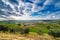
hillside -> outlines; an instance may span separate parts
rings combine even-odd
[[[30,40],[31,39],[31,40],[33,39],[36,40],[36,37],[38,40],[41,40],[42,39],[42,40],[46,40],[47,39],[47,40],[54,39],[58,38],[59,39],[60,38],[60,20],[31,20],[31,21],[27,21],[27,20],[19,21],[19,20],[8,20],[8,21],[0,21],[0,36],[1,38],[0,39],[4,40],[5,38],[7,38],[6,40],[8,39],[12,39],[12,40],[15,39],[18,40],[19,38],[21,40],[29,39]],[[47,38],[48,35],[49,39]],[[23,39],[21,39],[21,36]],[[11,36],[13,37],[11,38]],[[16,36],[15,38],[14,36]],[[7,35],[5,36],[5,35]],[[3,34],[3,35],[2,35]],[[10,35],[10,36],[9,35]],[[13,35],[13,36],[12,35]],[[19,36],[18,36],[19,35]],[[46,38],[45,37],[46,37]],[[13,38],[13,39],[12,39]]]

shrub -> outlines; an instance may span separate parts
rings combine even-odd
[[[20,33],[22,30],[22,28],[16,27],[12,27],[14,28],[9,28],[10,33]]]
[[[18,26],[21,26],[21,24],[18,24]]]
[[[53,27],[51,26],[47,26],[47,29],[53,29]]]
[[[39,30],[38,29],[37,34],[42,35],[43,35],[43,31],[41,30]]]
[[[0,25],[0,31],[6,32],[7,30],[8,32],[8,27],[7,26],[5,27],[4,25]]]
[[[22,34],[26,34],[24,35],[29,34],[29,28],[26,28],[22,30],[21,33]]]
[[[50,26],[47,26],[47,29],[50,29]]]
[[[54,30],[50,30],[51,31],[47,34],[54,36],[52,37],[60,37],[60,31]]]
[[[14,29],[9,29],[10,33],[15,33]]]

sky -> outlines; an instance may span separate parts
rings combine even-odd
[[[53,19],[54,21],[56,19],[60,19],[60,0],[0,0],[0,20],[49,20]]]

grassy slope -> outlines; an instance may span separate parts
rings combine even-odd
[[[56,23],[37,23],[33,25],[35,26],[30,27],[32,26],[28,26],[30,30],[30,32],[38,32],[36,31],[41,30],[45,33],[48,33],[49,31],[47,28],[47,26],[52,26],[53,28],[58,30],[59,28],[60,30],[60,26],[59,23],[58,25],[59,21],[56,21]],[[9,26],[7,27],[12,28],[16,30],[20,28],[25,28],[25,26],[21,25],[23,26],[19,26],[16,24],[5,22],[0,22],[0,25]]]
[[[47,23],[43,24],[45,23],[38,23],[33,25],[35,26],[28,26],[30,30],[30,34],[29,35],[31,36],[27,36],[23,37],[25,36],[19,34],[18,35],[14,34],[12,34],[8,33],[10,34],[0,33],[0,39],[3,38],[1,39],[5,38],[13,39],[22,40],[23,38],[23,40],[27,39],[31,39],[31,40],[35,38],[36,37],[37,38],[37,34],[35,33],[39,30],[41,30],[45,33],[48,33],[49,31],[47,28],[47,26],[51,26],[56,30],[60,30],[60,25],[58,24],[59,22],[59,21],[55,23]],[[7,27],[12,28],[18,31],[18,29],[22,28],[26,28],[26,26],[21,25],[23,26],[19,26],[16,24],[8,23],[4,22],[0,22],[0,25],[9,26]],[[49,40],[52,38],[50,37],[49,36],[45,34],[46,35],[41,37],[43,38],[39,37],[38,38],[41,39],[39,38],[43,39],[48,36],[50,39]],[[5,37],[5,35],[6,35],[6,36]],[[33,35],[33,36],[32,37],[32,35]],[[9,36],[10,36],[10,37],[9,38]],[[6,39],[6,40],[7,40],[8,39]]]

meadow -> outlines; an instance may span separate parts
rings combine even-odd
[[[20,37],[24,37],[24,38],[26,37],[27,38],[30,39],[30,37],[32,37],[31,40],[32,40],[32,38],[35,38],[36,36],[38,38],[41,38],[37,40],[40,40],[42,38],[42,40],[44,40],[45,37],[47,37],[47,36],[50,37],[50,39],[47,38],[45,40],[47,39],[47,40],[50,40],[51,39],[52,40],[52,39],[56,39],[57,40],[56,38],[59,38],[58,40],[60,40],[60,20],[54,20],[54,21],[42,21],[42,22],[39,21],[35,23],[35,22],[24,22],[24,23],[20,23],[20,22],[19,23],[15,23],[13,22],[11,23],[12,22],[0,21],[0,34],[2,36],[1,34],[3,33],[3,35],[7,35],[8,36],[8,35],[14,35],[17,37],[20,35]],[[0,38],[1,40],[3,40]],[[12,39],[13,40],[14,38]],[[36,40],[36,39],[33,39]],[[7,34],[9,34],[7,35]],[[40,36],[38,37],[38,36]],[[18,35],[18,36],[17,35]],[[13,37],[13,36],[12,36]],[[42,37],[41,37],[42,36]],[[28,37],[29,37],[29,38]],[[44,38],[43,38],[44,37]],[[18,40],[18,39],[17,39]],[[24,39],[23,40],[24,40]]]

